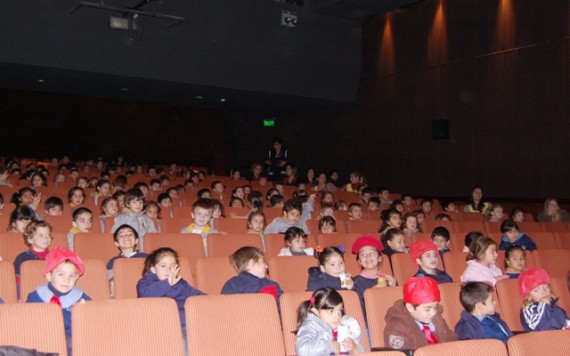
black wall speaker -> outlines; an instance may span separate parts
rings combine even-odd
[[[449,140],[449,121],[445,119],[440,119],[436,120],[432,120],[432,136],[433,140]]]

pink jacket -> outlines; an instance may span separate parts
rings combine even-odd
[[[476,282],[491,282],[495,286],[497,281],[495,277],[500,276],[504,273],[494,264],[488,267],[475,260],[468,260],[467,263],[467,267],[460,279],[463,283],[475,281]]]

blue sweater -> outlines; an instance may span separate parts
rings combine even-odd
[[[328,287],[337,290],[342,290],[346,289],[342,287],[340,277],[335,277],[321,271],[319,267],[310,267],[308,270],[308,276],[307,291],[314,291],[320,288]],[[356,292],[360,289],[355,280],[355,283],[352,290]]]
[[[561,330],[565,325],[565,323],[568,318],[565,311],[556,304],[557,300],[554,300],[550,303],[546,303],[542,302],[529,304],[520,311],[520,320],[524,330],[525,331]]]
[[[19,282],[21,264],[26,261],[35,260],[41,260],[39,256],[31,251],[30,249],[27,250],[21,253],[15,258],[14,263],[15,272],[17,279],[18,284]]]
[[[141,298],[152,297],[156,298],[161,297],[169,297],[175,300],[177,304],[181,323],[183,330],[185,330],[185,322],[184,303],[188,297],[200,295],[204,295],[205,293],[192,287],[189,283],[182,279],[175,284],[171,286],[167,280],[159,280],[155,273],[147,271],[141,280],[137,284],[137,297]]]
[[[460,340],[477,339],[498,339],[505,343],[506,343],[513,334],[504,321],[501,320],[499,314],[490,315],[485,317],[481,320],[464,310],[461,312],[461,318],[455,327],[455,331]]]
[[[510,242],[507,236],[503,236],[501,244],[499,246],[499,250],[505,250],[510,247],[515,246],[521,247],[523,250],[532,251],[537,249],[537,244],[527,235],[520,232],[514,242]]]
[[[233,277],[225,283],[221,291],[221,294],[235,294],[258,293],[266,293],[271,294],[276,293],[276,299],[278,310],[280,310],[279,298],[283,293],[283,291],[278,283],[267,278],[260,278],[248,272],[242,272],[237,276]]]
[[[430,274],[425,271],[420,267],[418,271],[415,275],[415,277],[429,277],[435,280],[438,284],[447,283],[452,283],[453,281],[452,279],[447,273],[436,268],[435,270],[435,274]]]

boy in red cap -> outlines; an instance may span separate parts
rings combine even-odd
[[[418,264],[419,268],[415,276],[418,277],[429,277],[435,280],[438,284],[445,283],[449,283],[453,282],[452,278],[444,271],[437,269],[438,256],[439,254],[438,247],[431,241],[426,240],[424,241],[419,241],[412,244],[409,251],[410,256],[413,262]]]
[[[403,286],[403,300],[397,300],[392,307],[388,309],[385,319],[386,327],[384,331],[385,346],[395,349],[401,349],[414,350],[425,345],[458,340],[457,336],[449,327],[441,315],[442,309],[439,303],[440,299],[440,292],[436,281],[430,278],[411,277]]]
[[[46,267],[44,271],[44,275],[49,283],[39,287],[33,292],[28,295],[26,302],[31,303],[53,303],[59,305],[62,309],[68,349],[68,353],[71,354],[71,313],[72,307],[76,304],[91,300],[91,298],[75,285],[80,276],[84,274],[84,265],[80,258],[70,250],[56,246],[46,257]]]
[[[533,268],[521,273],[518,282],[519,291],[520,295],[523,299],[522,307],[520,313],[520,320],[523,327],[524,331],[536,331],[551,330],[570,329],[570,321],[565,311],[555,303],[559,300],[552,292],[550,284],[550,278],[547,272],[541,268]]]

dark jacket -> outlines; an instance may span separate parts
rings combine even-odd
[[[415,275],[415,277],[429,277],[435,280],[438,284],[447,283],[452,283],[453,281],[451,277],[445,272],[438,269],[435,270],[435,274],[429,274],[420,267],[418,271]]]
[[[515,241],[510,243],[508,237],[504,236],[502,237],[502,241],[499,246],[499,250],[505,250],[510,247],[517,246],[522,248],[523,250],[532,251],[537,249],[537,245],[527,234],[519,233]]]
[[[260,278],[248,272],[242,272],[237,276],[233,277],[225,283],[221,291],[221,294],[235,294],[258,293],[265,293],[273,295],[276,299],[278,309],[280,310],[279,299],[283,292],[283,291],[278,283],[267,278]]]
[[[455,331],[460,340],[477,339],[486,339],[490,338],[494,339],[498,339],[506,343],[513,334],[504,321],[501,320],[499,314],[495,314],[487,317],[481,321],[476,317],[464,310],[461,312],[461,318],[455,327]]]

